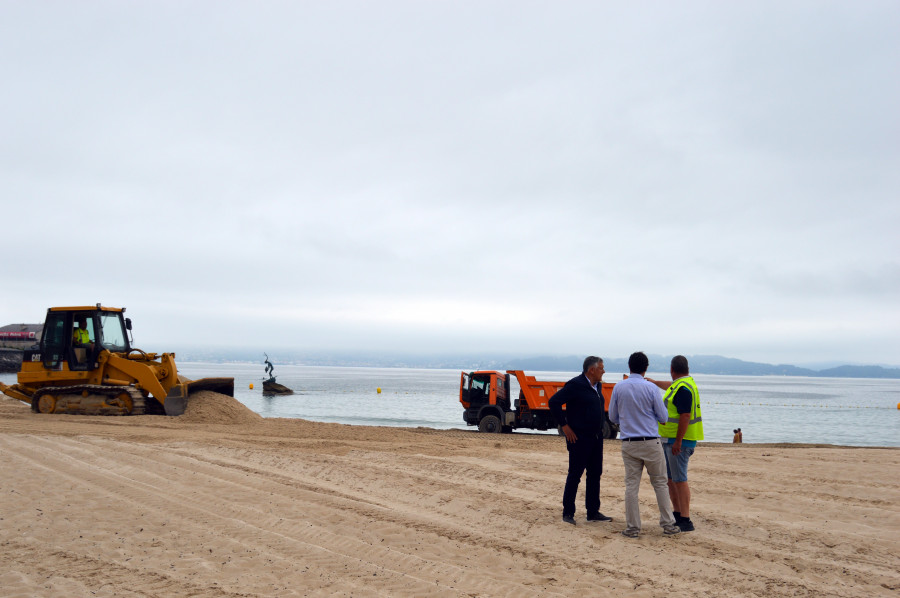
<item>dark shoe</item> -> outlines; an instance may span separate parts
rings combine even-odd
[[[576,525],[576,522],[573,516],[567,515],[563,515],[562,518],[563,521],[572,525]]]
[[[602,522],[607,521],[611,521],[614,519],[603,514],[598,512],[599,513],[587,515],[586,520],[589,521],[597,521]]]
[[[687,532],[694,531],[694,525],[690,519],[691,518],[683,518],[678,522],[676,524],[682,532]]]
[[[627,528],[621,532],[623,536],[630,538],[637,538],[640,534],[639,530],[631,528]]]
[[[673,515],[675,519],[676,525],[680,522],[683,518],[680,513],[681,512],[675,511],[673,511]]]

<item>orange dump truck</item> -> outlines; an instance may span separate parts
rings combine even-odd
[[[505,374],[497,371],[461,372],[459,399],[465,410],[463,417],[468,425],[477,425],[480,432],[510,432],[516,428],[544,430],[559,428],[549,408],[549,399],[564,386],[565,381],[539,381],[520,370],[507,370]],[[604,423],[603,438],[616,438],[619,428],[607,419]],[[607,414],[614,383],[603,382],[601,386]],[[515,377],[520,390],[517,400],[511,401],[511,375]]]

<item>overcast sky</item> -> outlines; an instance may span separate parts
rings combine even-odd
[[[900,363],[900,2],[886,1],[610,2],[516,1],[55,2],[0,0],[0,192],[3,201],[0,324],[43,321],[47,306],[102,304],[127,307],[138,346],[152,352],[194,346],[451,353],[592,354],[619,358],[639,349],[652,353],[715,354],[770,363]]]

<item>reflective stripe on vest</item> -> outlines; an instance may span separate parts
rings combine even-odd
[[[74,337],[74,342],[77,344],[89,344],[90,340],[88,331],[79,328],[75,330]]]
[[[672,399],[680,388],[684,387],[688,388],[692,395],[691,412],[688,428],[684,436],[684,440],[703,440],[704,438],[698,388],[692,377],[686,376],[675,381],[666,392],[663,399],[668,415],[667,423],[659,425],[659,432],[661,437],[670,438],[676,438],[680,415]]]

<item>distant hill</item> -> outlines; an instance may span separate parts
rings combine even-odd
[[[530,371],[580,372],[584,356],[568,355],[513,357],[506,355],[479,356],[465,355],[431,355],[415,353],[399,354],[357,352],[321,353],[276,350],[268,352],[273,363],[321,366],[457,369],[470,371],[475,369],[494,370],[520,369]],[[900,379],[900,368],[871,365],[843,365],[821,369],[815,369],[785,364],[771,364],[747,361],[715,355],[687,355],[692,373],[720,375],[831,377],[860,378]],[[207,348],[179,348],[176,361],[225,362],[263,362],[263,351],[249,349],[241,350],[219,350]],[[13,349],[0,349],[0,373],[16,373],[21,365],[22,351]],[[667,372],[672,356],[649,354],[651,373]],[[606,371],[611,372],[628,372],[627,359],[604,356]]]
[[[871,378],[900,378],[900,368],[885,368],[881,366],[856,366],[846,365],[818,371],[815,375],[825,377]]]
[[[847,365],[820,370],[799,367],[787,364],[770,364],[744,361],[738,359],[712,355],[688,356],[691,372],[699,374],[765,376],[773,375],[782,376],[869,378],[900,378],[900,368],[887,368],[880,366],[869,366]],[[502,369],[516,369],[558,371],[580,371],[583,357],[571,356],[545,356],[511,361]],[[650,362],[650,370],[654,372],[667,372],[672,356],[648,355]],[[628,372],[627,358],[605,358],[604,366],[607,371]]]
[[[477,369],[492,370],[520,369],[531,371],[580,372],[584,355],[513,357],[507,355],[476,356],[468,355],[382,354],[376,353],[312,353],[288,351],[268,351],[273,363],[327,366],[398,367],[473,370]],[[873,365],[845,365],[819,370],[786,364],[766,364],[713,355],[688,356],[692,373],[722,375],[836,377],[861,378],[900,378],[900,369]],[[230,361],[263,362],[262,351],[246,351],[178,350],[178,360],[197,361]],[[650,370],[656,373],[668,371],[672,356],[649,354]],[[627,357],[616,358],[604,356],[607,372],[628,372]]]

